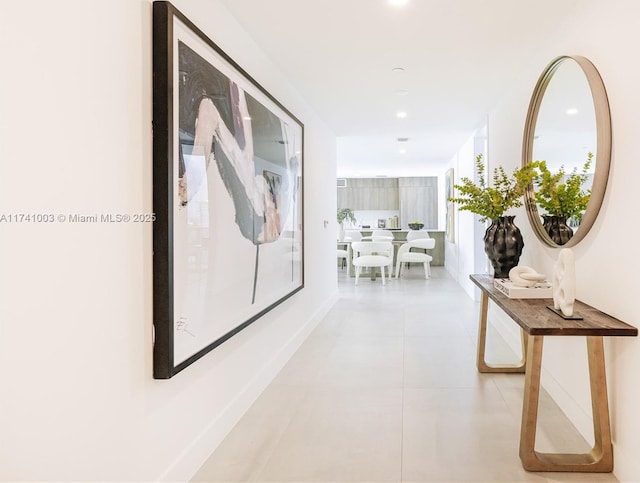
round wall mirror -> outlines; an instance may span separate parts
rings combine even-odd
[[[587,58],[576,56],[561,56],[556,58],[545,68],[536,85],[530,103],[525,126],[522,164],[541,161],[540,171],[542,175],[530,186],[526,196],[526,211],[535,233],[542,242],[552,247],[571,247],[583,239],[595,221],[604,197],[608,177],[611,154],[611,127],[609,106],[604,84],[594,65]]]

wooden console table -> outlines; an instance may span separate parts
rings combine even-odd
[[[553,304],[552,299],[510,299],[493,287],[493,277],[486,275],[470,275],[470,279],[481,289],[481,307],[479,319],[477,366],[479,372],[525,372],[525,382],[519,453],[524,469],[533,471],[611,472],[613,468],[613,451],[611,439],[603,342],[604,336],[638,336],[638,329],[607,315],[584,303],[575,301],[574,312],[583,317],[583,320],[565,320],[545,307]],[[543,340],[544,336],[586,336],[587,346],[594,430],[594,446],[588,454],[542,453],[535,451],[535,443],[542,356]],[[523,360],[520,364],[500,366],[488,365],[485,360],[485,354],[488,302],[489,298],[520,326],[523,344]]]

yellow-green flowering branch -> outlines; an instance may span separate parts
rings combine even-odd
[[[523,206],[522,198],[528,186],[533,180],[536,174],[535,169],[537,163],[530,163],[526,166],[516,169],[511,176],[507,175],[504,168],[500,166],[494,169],[492,180],[492,186],[488,186],[484,174],[486,168],[479,153],[476,157],[476,171],[478,175],[478,185],[466,177],[461,178],[462,184],[454,185],[459,195],[448,199],[457,204],[462,211],[470,211],[481,216],[479,221],[494,220],[502,216],[510,208]]]

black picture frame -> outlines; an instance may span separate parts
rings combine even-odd
[[[303,163],[304,126],[299,120],[237,64],[205,34],[168,1],[153,2],[153,205],[156,218],[153,228],[153,376],[157,379],[169,379],[304,288]]]

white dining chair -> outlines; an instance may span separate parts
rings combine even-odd
[[[431,273],[430,268],[430,264],[433,258],[430,254],[409,251],[413,248],[424,249],[433,249],[435,246],[435,239],[429,238],[421,238],[402,244],[399,249],[396,260],[395,278],[398,279],[401,271],[401,264],[406,268],[406,263],[423,263],[425,272],[425,279],[430,278]]]
[[[353,242],[352,247],[353,257],[352,262],[356,270],[355,279],[355,285],[358,285],[361,272],[363,268],[369,268],[373,270],[380,267],[382,278],[382,284],[386,285],[385,276],[385,267],[387,267],[388,277],[391,277],[393,254],[393,245],[389,242],[380,242],[373,241],[369,242]]]
[[[431,238],[426,230],[411,230],[407,233],[406,240],[408,241],[412,241],[418,239]]]
[[[394,238],[393,233],[389,230],[381,229],[377,229],[372,231],[371,240],[374,241],[384,242],[388,241],[391,242]]]
[[[349,230],[345,230],[345,235],[344,240],[347,241],[361,241],[362,237],[360,230],[356,230],[350,229]]]

